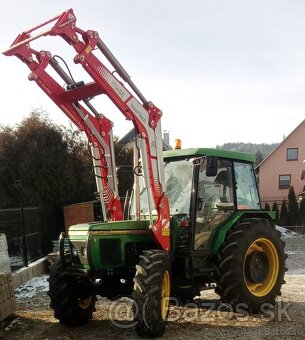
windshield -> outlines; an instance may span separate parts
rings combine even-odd
[[[165,179],[166,185],[165,190],[168,196],[170,209],[170,213],[173,214],[189,213],[190,207],[191,194],[192,186],[193,166],[193,162],[189,160],[181,160],[179,161],[171,162],[165,164]]]
[[[171,215],[176,214],[182,214],[189,213],[190,207],[192,185],[193,167],[193,159],[189,160],[182,160],[167,162],[164,164],[165,184],[165,191],[167,194],[169,202],[170,212]],[[148,202],[146,189],[144,187],[144,178],[141,176],[139,186],[140,184],[140,214],[144,216],[149,214]],[[130,214],[132,218],[135,218],[135,205],[134,194],[132,200]]]

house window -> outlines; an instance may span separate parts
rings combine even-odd
[[[288,189],[290,187],[291,183],[291,175],[279,175],[279,189]]]
[[[296,160],[298,160],[298,148],[287,148],[287,161]]]

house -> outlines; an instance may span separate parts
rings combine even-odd
[[[125,146],[123,147],[125,148],[129,148],[132,144],[135,138],[135,129],[133,128],[123,137],[119,140],[119,143]],[[169,133],[168,131],[164,131],[163,136],[163,151],[172,150],[172,147],[170,146]]]
[[[256,171],[258,179],[260,195],[263,205],[267,202],[271,205],[276,201],[279,205],[284,199],[288,200],[289,187],[293,185],[296,195],[300,195],[303,191],[305,183],[301,178],[303,178],[302,173],[305,169],[305,119],[256,167]]]

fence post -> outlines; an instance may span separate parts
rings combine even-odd
[[[24,200],[23,187],[21,179],[18,179],[17,182],[18,187],[19,185],[20,191],[20,204],[21,218],[22,238],[22,253],[23,263],[25,267],[28,267],[27,245],[26,234],[25,224],[24,213]]]

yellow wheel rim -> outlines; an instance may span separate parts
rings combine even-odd
[[[165,319],[166,319],[168,313],[169,305],[170,286],[170,276],[168,271],[165,271],[163,276],[161,292],[161,313],[163,321]]]
[[[92,299],[91,295],[90,297],[82,299],[83,298],[78,298],[78,303],[79,307],[83,309],[87,309],[90,306]]]
[[[247,250],[246,255],[244,261],[244,278],[246,285],[248,289],[253,295],[258,297],[262,297],[268,294],[273,288],[277,280],[279,271],[279,260],[278,253],[273,243],[269,239],[263,238],[259,238],[252,243]],[[259,266],[254,263],[249,269],[249,260],[251,257],[258,262]],[[258,279],[257,280],[253,279],[246,274],[251,269],[253,276],[257,275]],[[260,281],[259,276],[259,272],[266,271],[261,274],[262,278]],[[260,261],[260,258],[265,260],[265,267],[264,265],[264,261]]]

